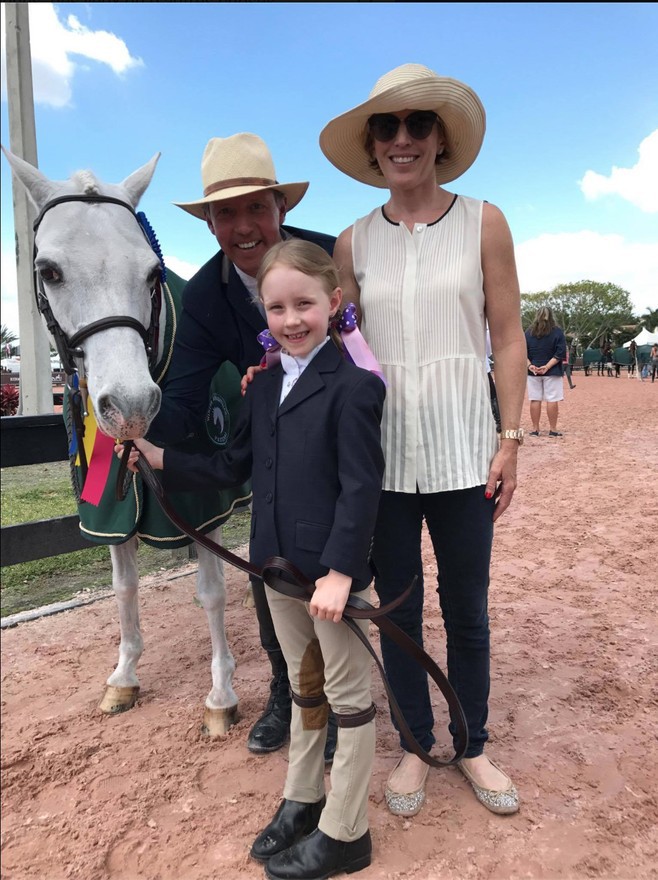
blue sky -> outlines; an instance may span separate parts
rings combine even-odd
[[[103,180],[117,183],[159,151],[162,155],[153,182],[141,202],[171,267],[186,278],[217,250],[204,224],[171,204],[201,197],[200,161],[207,139],[249,130],[262,136],[271,148],[280,182],[310,180],[309,192],[287,219],[292,224],[336,234],[385,200],[385,191],[365,186],[342,174],[325,159],[317,143],[320,130],[332,118],[366,99],[378,76],[400,64],[414,61],[469,84],[479,94],[487,113],[487,133],[477,163],[447,189],[496,203],[507,216],[515,242],[521,288],[525,293],[583,279],[614,282],[628,290],[638,313],[658,305],[658,3],[42,3],[29,5],[39,167],[49,177],[62,180],[80,168],[90,168]],[[4,158],[0,161],[2,192],[2,322],[18,332],[10,171]],[[4,60],[4,3],[2,22],[3,85],[1,125],[2,145],[9,146]]]

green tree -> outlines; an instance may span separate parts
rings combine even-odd
[[[615,345],[633,336],[621,329],[625,325],[634,325],[636,321],[629,293],[615,284],[583,280],[578,282],[558,285],[550,291],[522,294],[522,321],[525,330],[532,322],[539,307],[546,305],[551,308],[557,323],[564,331],[568,339],[576,338],[582,347],[597,347],[606,336],[611,339]]]

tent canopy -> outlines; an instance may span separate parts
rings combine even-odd
[[[637,346],[658,344],[658,332],[651,332],[644,328],[643,327],[639,334],[634,339],[624,343],[623,347],[626,348],[630,347],[631,341],[636,341]]]

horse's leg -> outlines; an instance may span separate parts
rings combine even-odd
[[[138,587],[139,577],[137,563],[137,549],[138,539],[134,537],[122,544],[109,546],[112,563],[112,580],[119,611],[121,637],[117,667],[108,679],[105,693],[99,707],[104,713],[113,714],[133,708],[139,692],[139,680],[135,671],[143,650],[143,642],[140,628],[138,598]]]
[[[223,561],[201,545],[197,545],[198,561],[197,586],[197,596],[207,614],[212,646],[212,660],[211,664],[212,688],[205,701],[203,732],[212,737],[223,736],[237,720],[238,699],[233,689],[233,676],[235,669],[235,662],[229,648],[226,636],[224,619],[226,603],[226,591]],[[221,527],[209,533],[208,537],[219,543],[221,539]]]

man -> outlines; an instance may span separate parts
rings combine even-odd
[[[308,182],[278,184],[273,162],[265,141],[253,134],[241,133],[225,138],[211,138],[205,149],[201,166],[203,197],[196,201],[175,204],[205,222],[221,248],[185,285],[182,312],[176,334],[172,360],[164,387],[161,409],[149,432],[149,439],[168,446],[188,438],[214,421],[208,420],[210,383],[223,362],[230,361],[243,376],[249,366],[259,364],[264,352],[256,337],[267,325],[256,295],[256,275],[267,249],[289,236],[315,242],[332,255],[335,237],[283,225],[287,211],[297,205],[308,189]],[[271,694],[264,713],[251,729],[247,744],[252,753],[265,753],[280,749],[289,737],[291,706],[287,669],[274,629],[262,582],[251,580],[262,645],[268,655],[272,669]],[[336,724],[331,717],[324,760],[331,761],[336,745]]]

